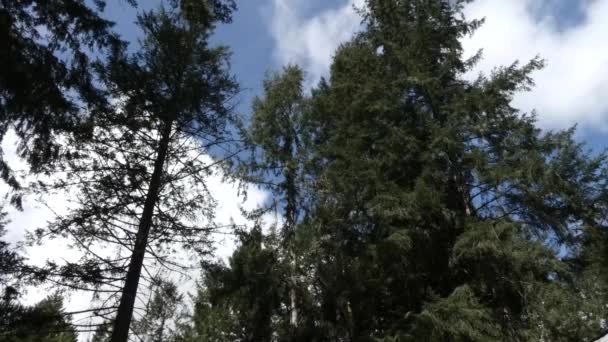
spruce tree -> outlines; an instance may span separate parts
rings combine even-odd
[[[2,341],[13,342],[77,342],[76,327],[72,324],[70,319],[65,313],[63,307],[63,299],[60,295],[56,294],[48,297],[31,307],[25,306],[11,299],[5,298],[0,302],[0,337]]]
[[[6,233],[6,225],[8,222],[6,219],[7,213],[0,208],[0,294],[6,299],[18,296],[21,283],[19,278],[23,277],[23,269],[24,257],[20,254],[20,250],[16,248],[9,242],[5,241],[2,239]]]
[[[41,165],[56,158],[57,148],[56,139],[64,132],[78,131],[83,118],[106,109],[107,95],[96,82],[98,75],[93,65],[96,61],[95,55],[103,55],[124,42],[112,31],[113,23],[101,17],[105,4],[104,0],[96,0],[92,6],[81,0],[20,1],[2,0],[0,7],[0,141],[8,130],[14,130],[18,138],[18,154],[29,163],[32,171],[36,172]],[[2,157],[0,161],[0,175],[14,190],[20,190],[21,186]],[[13,204],[20,206],[21,195],[18,191],[13,198]],[[135,0],[127,0],[130,4],[135,5]]]
[[[365,29],[337,50],[328,81],[322,81],[315,93],[309,122],[316,128],[312,148],[315,152],[317,197],[309,225],[316,233],[315,275],[321,308],[318,320],[324,340],[362,340],[403,341],[434,340],[469,341],[502,340],[589,340],[599,333],[606,308],[594,298],[606,298],[605,286],[590,278],[579,260],[585,257],[585,235],[605,228],[606,160],[604,155],[592,156],[573,140],[573,130],[544,133],[535,126],[534,116],[519,111],[510,104],[515,93],[532,87],[531,74],[544,65],[538,58],[524,64],[515,63],[469,81],[467,77],[482,54],[464,60],[460,39],[472,33],[483,22],[463,18],[462,9],[467,1],[417,0],[369,0],[362,11]]]
[[[298,251],[299,267],[306,271],[309,306],[299,312],[298,321],[311,322],[315,332],[303,340],[326,341],[593,341],[603,335],[608,291],[605,274],[608,196],[608,165],[605,153],[592,153],[574,139],[574,129],[547,133],[536,127],[534,113],[523,113],[512,106],[513,95],[533,87],[532,74],[545,64],[540,58],[495,69],[491,74],[471,77],[481,52],[465,60],[460,41],[474,32],[484,21],[465,19],[461,11],[468,1],[420,0],[368,0],[361,10],[364,29],[336,51],[328,80],[320,80],[298,122],[301,141],[298,164],[300,179],[306,178],[311,184],[305,204],[298,202],[297,233],[309,239]],[[287,140],[281,122],[290,94],[289,87],[276,87],[272,97],[266,85],[266,98],[255,106],[253,132],[262,132],[256,142],[268,166],[279,166],[269,184],[282,183],[289,168],[280,148]],[[234,316],[233,306],[211,305],[243,300],[240,293],[216,290],[247,283],[233,279],[234,272],[254,261],[249,259],[221,271],[206,284],[200,297],[208,305],[196,307],[195,313],[210,319],[205,326],[215,327],[214,335],[242,341],[247,338],[225,334],[246,321]],[[289,340],[293,337],[276,326],[266,340]],[[250,298],[263,297],[261,292],[245,292]],[[236,250],[234,257],[244,255],[244,245]],[[279,185],[274,195],[283,200]],[[252,307],[253,312],[262,313],[262,307]],[[290,248],[281,244],[279,254]]]
[[[41,181],[38,185],[40,191],[69,191],[74,205],[49,226],[36,232],[36,240],[42,244],[47,238],[68,237],[83,254],[80,260],[62,265],[50,263],[44,271],[48,280],[80,290],[91,290],[104,305],[93,312],[99,317],[113,320],[112,341],[126,341],[136,301],[140,278],[151,280],[149,267],[154,265],[179,272],[183,265],[170,256],[181,248],[203,255],[209,251],[209,234],[214,228],[212,223],[214,202],[205,183],[206,176],[216,171],[223,161],[235,154],[226,143],[232,139],[230,126],[234,118],[229,102],[238,88],[227,70],[227,50],[223,47],[209,47],[208,40],[216,22],[229,21],[229,11],[234,7],[232,1],[216,1],[188,7],[188,2],[172,1],[169,7],[142,14],[137,20],[145,35],[138,52],[129,56],[125,46],[116,49],[101,70],[103,83],[114,99],[114,110],[93,117],[87,122],[92,128],[83,140],[81,132],[63,137],[61,161],[45,168],[52,181]],[[215,160],[206,155],[219,150]]]
[[[134,321],[133,331],[140,341],[145,342],[159,342],[170,341],[174,339],[176,335],[176,330],[179,325],[178,319],[180,318],[178,310],[183,303],[184,298],[180,293],[176,284],[159,276],[154,279],[154,283],[152,286],[150,298],[146,304],[142,318]]]
[[[303,167],[305,152],[303,148],[304,132],[302,122],[307,102],[303,92],[304,73],[298,66],[288,66],[279,74],[271,75],[264,83],[264,94],[262,98],[256,97],[253,102],[251,123],[245,139],[253,151],[250,159],[242,164],[245,173],[242,178],[250,183],[258,184],[274,194],[274,209],[281,212],[282,226],[280,230],[282,245],[282,258],[292,266],[286,280],[290,285],[288,304],[290,310],[289,324],[292,330],[297,330],[299,321],[298,316],[298,290],[303,287],[299,282],[297,230],[298,222],[304,210]]]
[[[99,325],[95,330],[89,342],[108,342],[110,338],[110,333],[108,327],[108,325]]]
[[[195,303],[191,324],[183,329],[180,341],[186,342],[203,341],[241,341],[245,342],[270,341],[289,336],[291,328],[289,322],[291,309],[286,301],[291,285],[286,282],[285,276],[290,273],[291,264],[280,260],[281,249],[278,237],[274,233],[264,237],[259,226],[248,232],[239,233],[239,245],[229,260],[228,266],[218,263],[205,264],[203,270],[203,278]]]
[[[204,280],[195,317],[206,317],[207,325],[218,325],[199,333],[209,340],[221,335],[222,327],[231,328],[230,338],[244,341],[267,340],[306,340],[315,327],[305,314],[300,313],[310,308],[310,296],[307,292],[310,284],[306,267],[301,267],[300,262],[307,254],[307,237],[298,228],[306,210],[307,189],[305,185],[305,167],[307,155],[304,146],[307,134],[303,121],[309,100],[303,91],[304,73],[298,66],[288,66],[278,73],[272,73],[264,82],[263,96],[254,98],[249,128],[243,130],[244,142],[251,152],[242,159],[237,174],[247,185],[257,185],[273,194],[273,198],[268,205],[248,214],[249,218],[261,225],[265,214],[272,212],[280,215],[279,222],[272,225],[273,232],[265,236],[259,228],[250,233],[242,233],[241,242],[227,267],[220,264],[205,268]],[[223,317],[224,324],[214,324],[211,317]],[[278,225],[278,235],[274,234]]]

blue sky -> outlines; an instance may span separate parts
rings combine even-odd
[[[468,17],[486,17],[487,23],[475,36],[463,40],[465,54],[471,54],[484,47],[484,58],[475,72],[489,72],[494,66],[509,64],[517,59],[524,61],[540,53],[549,63],[546,69],[536,74],[537,86],[531,93],[518,95],[514,99],[515,105],[526,111],[538,109],[539,126],[545,129],[562,129],[579,122],[579,138],[597,151],[608,146],[608,45],[605,41],[608,34],[608,0],[478,0],[464,9]],[[238,109],[244,115],[249,114],[251,97],[260,94],[262,81],[267,71],[280,69],[285,63],[298,63],[307,71],[309,85],[314,84],[318,78],[326,74],[334,49],[349,38],[359,27],[360,19],[352,9],[352,1],[362,4],[364,0],[237,0],[239,5],[232,24],[218,27],[213,43],[228,45],[233,52],[232,71],[243,88]],[[33,199],[26,199],[23,212],[11,211],[8,240],[13,242],[22,241],[25,231],[43,226],[54,217],[53,213]],[[117,22],[116,30],[127,40],[136,43],[140,32],[134,22],[137,11],[158,5],[161,0],[141,0],[139,9],[134,9],[122,0],[108,0],[105,17]],[[240,224],[244,222],[239,209],[243,200],[235,188],[218,177],[209,178],[209,186],[218,202],[217,217],[227,221],[233,219]],[[32,262],[44,262],[49,257],[49,251],[61,251],[51,253],[54,258],[66,258],[74,254],[66,248],[65,241],[54,240],[47,245],[27,249]],[[251,188],[245,207],[252,209],[267,199],[268,193]],[[90,298],[75,295],[66,303],[70,311],[89,307]],[[232,252],[232,241],[220,241],[217,257],[226,257]],[[60,212],[67,202],[65,195],[45,198]],[[17,161],[15,167],[26,165],[16,157],[13,146],[5,145],[6,158]],[[46,296],[44,289],[37,293],[28,293],[27,301],[32,303]]]
[[[536,91],[515,99],[515,104],[527,111],[536,108],[539,116],[539,125],[546,129],[560,129],[579,123],[579,138],[597,150],[608,146],[606,118],[608,114],[608,99],[603,99],[601,90],[608,89],[608,59],[596,60],[589,56],[595,42],[608,32],[600,32],[608,26],[589,22],[598,17],[597,12],[608,8],[608,1],[600,0],[479,0],[467,8],[467,14],[476,17],[485,16],[488,21],[478,39],[474,37],[469,45],[490,51],[479,71],[490,71],[492,66],[508,64],[516,59],[525,60],[539,54],[549,62],[549,68],[539,74]],[[351,9],[353,1],[362,4],[363,0],[237,0],[239,8],[232,24],[219,26],[213,38],[214,43],[228,45],[233,53],[231,61],[233,74],[237,77],[242,89],[238,109],[243,114],[248,115],[251,97],[260,94],[262,81],[267,71],[279,69],[283,64],[292,62],[302,65],[308,72],[310,86],[326,72],[333,50],[341,42],[347,40],[358,27],[359,19]],[[135,42],[140,33],[133,21],[138,10],[153,8],[161,1],[142,1],[138,9],[134,9],[121,0],[109,2],[104,15],[117,22],[117,30],[127,40]],[[596,74],[601,79],[590,82],[586,79],[578,80],[582,85],[572,84],[572,89],[567,89],[569,80],[577,77],[568,77],[565,68],[576,75],[575,69],[587,64],[601,70],[589,70],[590,77]],[[583,51],[579,61],[574,49]],[[608,21],[608,13],[599,18]],[[495,42],[505,40],[503,47]],[[565,51],[571,51],[567,57]],[[561,80],[559,74],[565,74]]]

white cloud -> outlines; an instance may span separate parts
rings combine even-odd
[[[33,196],[24,197],[23,211],[19,211],[7,205],[4,207],[8,211],[10,222],[7,226],[7,234],[1,238],[14,244],[23,243],[27,233],[44,226],[55,218],[55,214],[66,214],[70,206],[70,194],[58,193],[43,196],[39,199]],[[224,180],[219,171],[207,178],[207,185],[213,197],[217,202],[215,222],[219,225],[227,225],[233,223],[240,225],[252,225],[241,213],[241,207],[247,210],[252,210],[263,204],[267,199],[268,193],[253,186],[248,186],[246,200],[239,191],[237,185]],[[25,251],[29,263],[42,266],[49,260],[60,264],[64,261],[77,261],[82,253],[70,247],[70,240],[58,238],[45,240],[44,244],[27,247]],[[4,156],[14,170],[26,173],[28,165],[17,156],[15,145],[17,138],[13,131],[9,131],[2,142]],[[214,259],[226,261],[234,249],[236,242],[230,230],[226,229],[224,233],[214,234],[215,248]],[[80,291],[72,291],[65,294],[65,307],[68,312],[88,309],[95,305],[92,300],[91,294]],[[187,278],[174,274],[166,275],[178,283],[181,292],[195,294],[196,284],[200,271],[195,268]],[[57,289],[47,284],[40,287],[29,287],[22,301],[28,305],[35,304]],[[184,265],[197,265],[198,259],[187,252],[180,252],[172,260]],[[73,316],[73,322],[80,324],[94,324],[96,320],[91,321],[87,313]],[[101,246],[93,246],[98,255],[107,256],[116,251]],[[0,182],[0,193],[7,194],[10,190],[5,183]],[[211,163],[211,158],[204,155],[200,157],[207,163]],[[79,340],[86,340],[89,334],[82,333]],[[140,285],[138,297],[144,291]],[[272,221],[272,218],[265,218],[265,221]],[[143,306],[143,302],[137,305]]]
[[[282,65],[290,63],[298,64],[305,69],[311,81],[315,81],[327,73],[327,69],[330,64],[335,48],[342,42],[347,41],[360,26],[361,20],[354,7],[363,5],[364,0],[353,0],[343,1],[343,5],[338,8],[329,9],[309,18],[301,17],[307,0],[273,0],[273,15],[270,30],[276,44],[274,55],[278,63]]]
[[[566,127],[576,123],[585,129],[608,129],[608,105],[608,45],[605,41],[608,30],[608,0],[582,1],[578,3],[586,19],[576,25],[564,28],[557,26],[558,18],[538,12],[542,3],[537,0],[478,0],[466,7],[466,14],[471,18],[486,17],[486,23],[472,38],[463,40],[466,54],[471,55],[480,48],[484,49],[484,59],[477,70],[488,72],[495,66],[508,65],[517,60],[524,62],[538,55],[547,60],[547,67],[534,75],[536,86],[532,92],[515,97],[515,105],[525,111],[537,110],[541,127],[550,129]],[[327,10],[305,18],[298,11],[306,0],[274,0],[274,14],[270,29],[275,41],[275,56],[278,63],[295,62],[305,67],[313,81],[327,74],[333,52],[338,45],[348,39],[359,27],[360,19],[352,8],[353,0],[343,0],[340,8]],[[544,0],[547,6],[554,5],[554,0]],[[363,1],[354,0],[360,5]]]
[[[515,105],[523,110],[538,109],[539,123],[544,128],[562,128],[578,123],[585,129],[607,129],[608,107],[608,44],[605,43],[608,32],[608,0],[592,1],[584,5],[585,20],[577,25],[562,30],[556,25],[557,18],[548,15],[536,20],[532,6],[538,6],[538,0],[514,0],[508,1],[480,0],[470,4],[465,13],[472,18],[486,17],[486,23],[472,38],[463,41],[465,49],[469,54],[480,48],[484,48],[484,59],[479,66],[480,70],[487,71],[498,65],[507,65],[518,59],[524,62],[539,54],[548,63],[546,68],[533,75],[537,85],[532,92],[516,96]]]

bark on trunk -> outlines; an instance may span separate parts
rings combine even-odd
[[[286,221],[283,232],[285,245],[287,249],[290,260],[291,268],[291,279],[289,292],[290,308],[290,324],[293,330],[297,329],[298,323],[297,295],[296,291],[298,284],[297,261],[293,243],[297,218],[297,198],[296,171],[294,163],[293,149],[296,144],[296,140],[292,134],[285,135],[285,143],[283,147],[283,151],[284,156],[289,156],[285,164],[284,173],[285,180],[283,185],[284,187],[286,198],[285,217]]]
[[[136,299],[137,291],[145,254],[149,233],[152,223],[153,214],[161,184],[161,179],[170,139],[172,122],[168,121],[162,129],[158,149],[157,156],[154,164],[154,168],[140,221],[133,250],[120,302],[114,324],[111,338],[111,342],[127,342],[130,325],[132,318],[134,306]]]
[[[292,278],[291,276],[292,281],[290,285],[289,293],[290,301],[290,310],[291,308],[290,323],[293,329],[297,328],[298,324],[298,315],[297,306],[296,289],[298,281],[297,274],[297,260],[294,252],[290,252],[292,267]]]
[[[297,276],[297,261],[293,243],[295,232],[297,210],[296,205],[296,198],[295,171],[292,167],[288,167],[286,178],[287,192],[286,221],[287,239],[286,244],[291,265],[291,281],[289,293],[291,314],[290,317],[290,323],[293,328],[297,328],[298,323],[297,300],[296,290],[298,281]]]

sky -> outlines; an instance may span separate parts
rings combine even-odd
[[[527,112],[535,110],[538,116],[538,126],[545,130],[563,129],[578,124],[577,137],[596,151],[608,147],[608,48],[606,41],[608,33],[608,0],[477,0],[466,7],[465,14],[470,18],[486,18],[486,23],[476,34],[462,40],[466,55],[471,55],[483,48],[484,59],[468,77],[473,77],[480,72],[489,73],[495,66],[508,65],[517,60],[524,62],[537,55],[547,60],[547,67],[535,74],[536,86],[530,93],[516,95],[514,105]],[[212,42],[229,46],[232,52],[231,69],[242,88],[237,109],[244,115],[248,115],[252,97],[260,95],[262,82],[267,71],[276,71],[288,63],[300,64],[307,72],[307,86],[312,86],[322,77],[327,75],[333,53],[339,44],[348,40],[360,27],[360,19],[352,5],[363,6],[364,0],[240,0],[232,24],[219,26]],[[134,23],[136,11],[156,6],[160,1],[142,1],[139,9],[133,9],[123,0],[110,0],[104,16],[117,22],[116,29],[125,39],[135,44],[141,33]],[[35,200],[26,201],[24,212],[11,211],[8,239],[14,242],[23,240],[24,232],[43,224],[52,217],[51,213]],[[243,201],[233,185],[224,184],[219,177],[211,181],[220,206],[218,216],[222,220],[241,219],[238,208]],[[253,188],[246,205],[252,208],[263,202],[268,195],[262,191]],[[46,249],[29,250],[30,255],[41,260],[63,249],[58,245],[51,250],[47,245]],[[227,242],[219,248],[221,257],[229,255],[233,244]],[[70,309],[79,308],[86,304],[86,300],[71,298]],[[2,143],[10,145],[10,136]],[[61,203],[62,199],[58,198],[52,203]]]
[[[608,138],[604,137],[608,127],[608,47],[604,42],[608,29],[608,0],[478,0],[464,8],[467,18],[485,18],[486,22],[476,34],[463,40],[466,55],[471,55],[483,48],[484,58],[470,77],[480,72],[490,73],[495,66],[508,65],[518,60],[523,63],[537,55],[546,60],[547,67],[535,74],[536,86],[533,91],[517,96],[514,101],[515,105],[527,113],[536,110],[539,126],[547,130],[563,129],[577,124],[579,129],[578,137],[597,150],[608,146]],[[300,64],[307,73],[307,86],[312,87],[322,76],[326,76],[334,51],[339,44],[348,40],[360,27],[361,20],[353,6],[363,6],[365,0],[236,0],[239,7],[231,24],[219,26],[212,39],[214,43],[229,46],[232,52],[231,69],[242,87],[238,110],[244,115],[248,115],[252,96],[260,95],[262,82],[267,72],[280,70],[282,66],[291,63]],[[136,11],[156,6],[161,0],[146,1],[136,10],[121,0],[108,4],[105,16],[117,22],[117,30],[129,41],[136,42],[140,33],[133,21]]]

